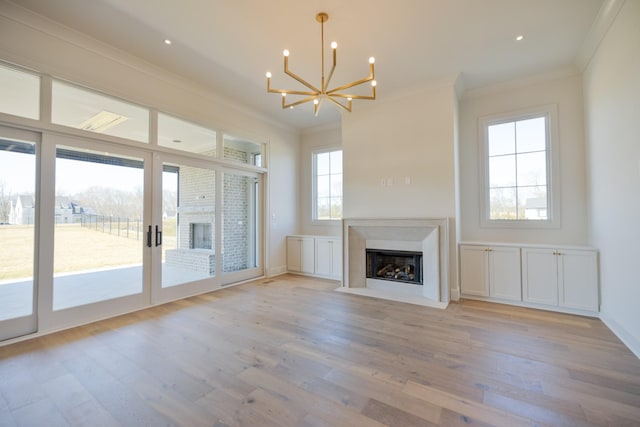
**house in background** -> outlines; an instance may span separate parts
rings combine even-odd
[[[115,36],[106,37],[109,23],[124,17],[146,23],[157,14],[133,17],[116,8],[107,9],[92,37],[82,33],[93,30],[83,19],[61,25],[57,21],[72,20],[75,14],[61,12],[49,3],[35,0],[5,1],[0,2],[0,59],[54,78],[74,82],[111,95],[216,128],[231,129],[268,143],[264,219],[264,275],[276,275],[286,271],[286,236],[296,234],[338,236],[342,232],[340,223],[320,224],[312,216],[312,153],[331,147],[344,150],[343,218],[445,218],[448,222],[447,272],[452,300],[460,297],[458,274],[458,244],[462,242],[487,242],[507,244],[590,246],[599,250],[600,317],[636,354],[640,354],[640,320],[637,307],[640,296],[638,255],[640,204],[639,129],[640,71],[639,48],[640,1],[610,0],[572,3],[576,16],[590,6],[594,12],[571,52],[565,54],[572,59],[545,69],[532,52],[520,51],[512,38],[485,50],[477,41],[493,34],[489,19],[502,14],[494,8],[513,7],[522,24],[542,39],[542,51],[560,41],[544,37],[571,23],[550,15],[543,25],[529,19],[531,8],[544,2],[490,2],[480,17],[466,12],[469,2],[414,2],[413,7],[430,7],[434,14],[420,14],[419,25],[405,14],[399,31],[388,31],[388,45],[396,47],[384,63],[377,53],[378,100],[354,105],[354,112],[338,116],[325,105],[320,115],[336,120],[314,123],[300,111],[279,111],[268,116],[258,107],[280,103],[261,87],[246,84],[249,75],[264,73],[267,63],[254,64],[249,49],[264,50],[255,42],[267,34],[284,43],[298,34],[316,28],[301,24],[287,34],[276,24],[262,32],[244,22],[215,21],[211,26],[223,28],[229,38],[247,46],[219,57],[229,62],[245,57],[245,68],[233,72],[203,55],[194,59],[199,71],[180,75],[186,54],[176,42],[168,53],[163,43],[144,45],[152,36],[165,37],[154,30],[119,46]],[[556,105],[558,142],[553,177],[558,186],[552,206],[558,221],[546,228],[489,227],[483,220],[480,122],[490,116]],[[411,52],[416,61],[406,63],[395,60],[406,48],[391,36],[417,33],[420,28],[454,27],[480,28],[476,36],[460,37],[453,31],[443,31],[444,37],[422,40],[422,47]],[[422,54],[432,47],[460,60],[459,73],[435,75],[439,62]],[[355,15],[362,25],[348,28],[362,40],[394,24],[391,16],[379,27],[368,27],[372,18],[361,11]],[[412,85],[387,93],[382,78],[385,66],[399,72]],[[492,63],[471,73],[464,69],[467,59],[502,52]],[[2,124],[33,129],[33,121],[1,116]],[[241,96],[243,86],[262,92],[262,98],[250,101]],[[461,9],[441,20],[436,11],[446,4]],[[201,38],[193,44],[221,49],[219,41]],[[290,10],[296,24],[302,22],[301,9]],[[563,1],[551,2],[567,17]],[[272,38],[268,50],[283,48]],[[45,123],[44,130],[57,131],[61,128]],[[273,15],[283,15],[279,7],[270,6]],[[219,86],[204,84],[214,75]],[[511,75],[502,66],[519,70]],[[360,44],[356,49],[368,51],[369,46]],[[386,10],[388,16],[401,12]]]
[[[30,225],[34,224],[35,214],[35,200],[33,195],[18,195],[11,202],[11,208],[9,216],[9,220],[10,224],[21,225]],[[79,223],[83,214],[94,214],[93,209],[81,207],[77,202],[72,201],[67,197],[63,197],[59,196],[55,198],[55,224],[66,223]]]
[[[17,225],[34,224],[35,214],[35,203],[33,195],[18,195],[11,200],[9,219],[9,223]]]
[[[55,224],[64,224],[77,223],[81,222],[82,216],[84,214],[91,214],[93,213],[92,209],[83,208],[79,203],[71,201],[68,197],[58,196],[55,199]]]

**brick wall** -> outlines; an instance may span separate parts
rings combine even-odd
[[[225,173],[223,180],[223,256],[222,260],[224,272],[231,272],[253,267],[249,261],[250,244],[254,240],[249,238],[250,227],[249,223],[253,178]],[[205,169],[181,166],[180,170],[178,207],[179,221],[177,233],[177,252],[183,252],[190,249],[192,244],[191,240],[190,223],[212,223],[212,248],[215,248],[215,175],[213,171]],[[190,257],[185,254],[174,253],[170,256],[172,263],[185,264],[183,267],[214,271],[210,263],[216,257]],[[251,154],[241,150],[225,147],[223,156],[227,159],[233,159],[247,163]]]

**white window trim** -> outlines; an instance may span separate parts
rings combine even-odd
[[[317,182],[316,178],[317,174],[316,155],[319,154],[335,151],[343,151],[344,156],[344,149],[340,146],[334,146],[330,147],[325,147],[314,149],[311,153],[312,172],[311,179],[312,190],[311,194],[312,210],[312,225],[322,225],[333,226],[341,224],[343,218],[337,219],[330,219],[326,220],[317,218]],[[344,210],[344,189],[343,190],[343,208]],[[344,169],[343,171],[343,180],[344,178]],[[343,170],[344,168],[344,160],[343,162]],[[342,186],[344,187],[344,181]]]
[[[480,226],[487,228],[516,228],[537,229],[560,228],[561,219],[560,175],[559,171],[560,159],[558,145],[558,108],[556,104],[540,106],[480,117],[478,122],[479,160],[479,198]],[[545,116],[547,124],[547,175],[548,209],[549,220],[489,220],[489,183],[488,134],[488,126],[501,123],[538,117]]]

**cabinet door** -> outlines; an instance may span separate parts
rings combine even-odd
[[[557,257],[554,249],[538,248],[522,248],[522,271],[523,301],[533,303],[558,306],[558,288]]]
[[[337,240],[332,238],[316,238],[316,269],[315,273],[320,276],[340,279],[342,274],[342,255],[341,240]]]
[[[463,295],[489,296],[488,263],[487,259],[488,249],[483,246],[462,245],[460,248],[460,269],[461,291]]]
[[[559,303],[560,306],[569,308],[592,311],[598,311],[599,307],[598,277],[597,266],[597,254],[593,251],[571,250],[558,250]]]
[[[314,238],[301,238],[300,241],[300,272],[304,273],[313,274],[315,270],[315,245]]]
[[[489,252],[489,272],[490,296],[498,298],[516,301],[521,301],[521,272],[520,249],[511,247],[492,247]]]
[[[301,246],[300,239],[292,237],[287,237],[287,267],[288,271],[299,272],[301,271]]]
[[[329,277],[333,275],[332,265],[333,257],[333,241],[329,239],[321,238],[316,238],[316,268],[315,272],[317,275]]]

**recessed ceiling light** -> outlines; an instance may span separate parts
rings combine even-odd
[[[172,40],[166,39],[165,38],[164,43],[167,45],[171,45],[172,42],[170,41]]]
[[[523,35],[519,35],[514,39],[517,41],[521,41],[525,38],[524,37]]]
[[[173,139],[172,142],[175,143],[180,143],[183,141],[179,139]]]

